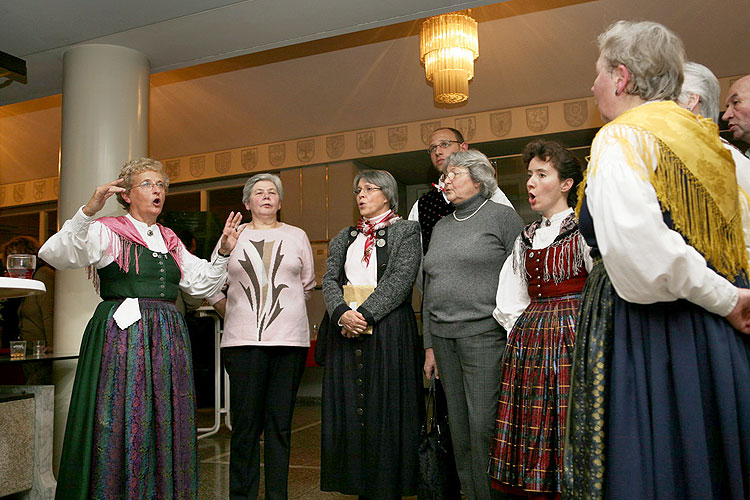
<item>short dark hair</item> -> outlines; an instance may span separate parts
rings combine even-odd
[[[559,142],[542,139],[536,139],[525,146],[522,153],[522,158],[524,165],[528,168],[530,161],[535,158],[545,162],[549,162],[554,166],[558,173],[559,179],[564,180],[569,178],[573,180],[573,184],[571,188],[568,192],[567,199],[568,206],[575,207],[577,202],[577,188],[583,177],[583,172],[581,164],[577,158]]]
[[[460,143],[464,143],[465,141],[464,137],[460,131],[454,128],[448,127],[441,127],[436,129],[431,133],[433,134],[438,131],[443,130],[447,130],[451,132],[455,137],[456,140]]]

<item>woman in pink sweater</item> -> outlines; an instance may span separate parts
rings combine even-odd
[[[229,259],[227,285],[222,293],[209,299],[217,311],[225,317],[223,338],[221,344],[225,366],[229,374],[233,425],[230,462],[230,499],[255,499],[258,495],[260,471],[260,436],[264,433],[265,499],[286,499],[290,449],[291,424],[296,396],[304,368],[310,337],[305,301],[315,286],[312,250],[304,230],[277,221],[283,195],[281,180],[275,175],[263,173],[253,176],[246,182],[243,192],[243,203],[250,212],[251,221],[247,223]]]

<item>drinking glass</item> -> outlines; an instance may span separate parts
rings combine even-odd
[[[36,357],[40,357],[44,354],[45,350],[45,346],[46,344],[44,340],[33,340],[31,342],[33,355]]]
[[[18,359],[26,357],[26,349],[27,341],[10,341],[10,355],[11,359]]]
[[[30,254],[8,254],[6,261],[6,265],[9,276],[16,278],[24,278],[28,279],[32,278],[36,265],[36,255]]]

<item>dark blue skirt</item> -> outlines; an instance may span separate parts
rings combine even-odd
[[[726,320],[686,301],[642,305],[626,302],[615,294],[600,261],[591,275],[582,295],[567,433],[564,498],[648,499],[750,499],[750,337],[735,331]]]

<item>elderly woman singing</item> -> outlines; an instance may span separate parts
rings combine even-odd
[[[323,279],[323,290],[331,325],[327,338],[322,405],[322,438],[321,489],[372,499],[392,499],[417,494],[417,454],[423,406],[420,345],[415,317],[410,301],[412,288],[421,260],[420,230],[418,223],[401,219],[397,214],[398,192],[395,179],[386,171],[364,170],[355,177],[354,192],[360,216],[357,226],[343,229],[330,243],[326,274]],[[353,304],[343,289],[350,286],[372,288],[370,295],[361,303]]]
[[[91,268],[102,299],[84,331],[66,428],[56,494],[56,499],[121,498],[162,498],[197,499],[197,450],[192,365],[189,338],[184,319],[174,305],[180,289],[193,296],[206,297],[219,292],[226,277],[226,263],[239,235],[240,214],[230,213],[219,244],[219,255],[210,263],[189,253],[173,231],[155,222],[165,203],[169,180],[159,161],[143,158],[130,161],[123,166],[118,179],[97,188],[91,198],[39,251],[39,256],[58,269]],[[113,194],[128,212],[125,216],[94,218]]]

